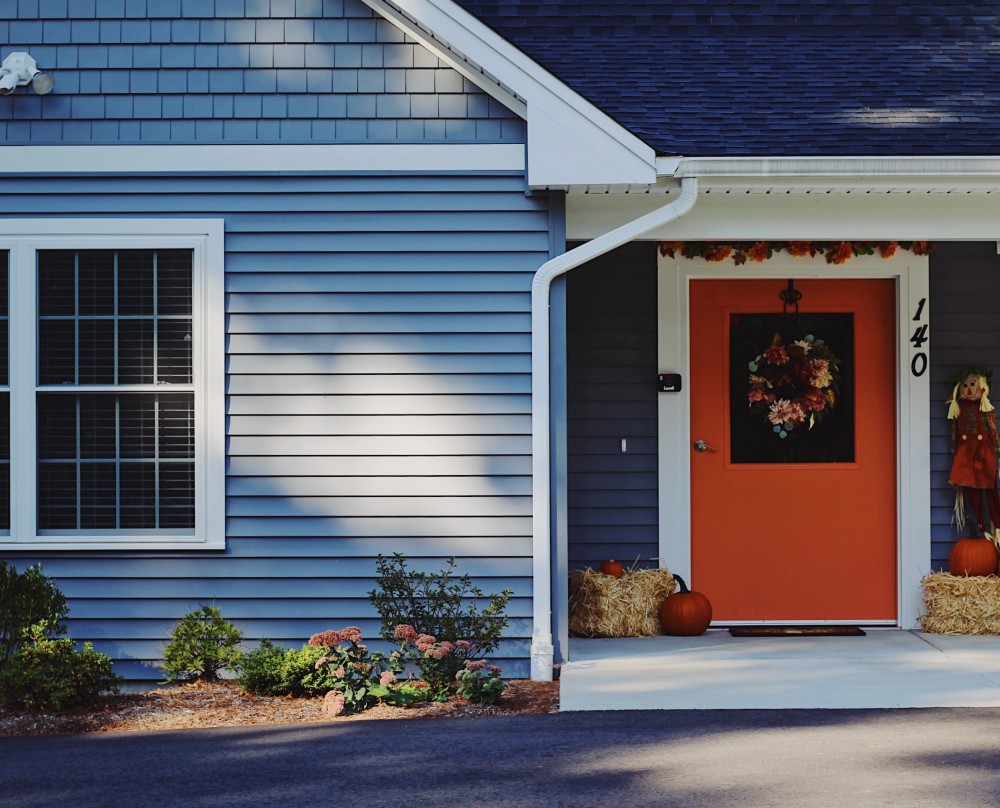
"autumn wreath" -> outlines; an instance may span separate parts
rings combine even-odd
[[[837,403],[840,379],[839,360],[826,343],[810,334],[803,338],[786,343],[780,333],[775,333],[769,346],[748,363],[749,375],[748,401],[750,408],[765,418],[779,438],[784,439],[796,428],[812,429]]]

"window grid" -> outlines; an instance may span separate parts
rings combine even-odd
[[[64,305],[56,282],[43,292],[43,276],[47,271],[58,281],[60,253],[53,255],[53,266],[43,270],[45,251],[39,252],[39,344],[38,361],[39,441],[37,461],[39,468],[38,525],[41,530],[75,530],[112,529],[110,506],[113,498],[113,529],[194,529],[194,393],[190,391],[193,378],[191,334],[193,313],[189,305],[193,282],[190,251],[185,251],[184,279],[187,313],[160,313],[160,252],[138,250],[135,255],[149,255],[151,262],[148,290],[142,291],[141,265],[136,271],[140,282],[130,290],[139,301],[139,314],[122,314],[121,286],[123,279],[122,252],[105,250],[88,254],[93,287],[100,286],[100,253],[110,253],[111,312],[103,311],[99,291],[90,290],[90,312],[85,312],[81,302],[88,290],[82,289],[81,258],[87,251],[72,252],[72,308]],[[172,386],[169,396],[178,398],[164,411],[160,393],[144,390],[121,394],[136,383],[122,380],[122,349],[128,347],[120,326],[127,320],[150,325],[151,363],[137,359],[139,388],[150,384]],[[152,457],[123,454],[122,395],[130,397],[140,421],[138,446],[144,446],[143,422],[145,412],[152,424]],[[59,446],[59,437],[42,440],[53,398],[74,394],[72,445]],[[91,407],[104,398],[113,400],[113,457],[100,456],[100,434],[86,442],[85,421],[90,418],[92,431],[100,428],[97,408],[85,413],[84,401]],[[69,351],[57,332],[49,331],[49,341],[43,337],[46,323],[72,321],[72,380],[54,373],[47,353],[56,353],[56,362]],[[89,344],[91,368],[81,367],[86,335],[81,330],[81,322],[111,322],[110,357],[103,354],[98,325]],[[177,340],[177,330],[161,336],[162,321],[185,322],[182,339],[188,350],[160,354],[160,338]],[[71,526],[63,507],[67,480],[60,484],[60,466],[64,476],[72,467],[73,513]],[[177,267],[166,278],[173,296],[167,303],[177,310]],[[112,491],[102,488],[101,470],[113,465]],[[131,466],[135,491],[123,492],[123,477]],[[110,359],[110,384],[101,379],[100,366]],[[148,486],[145,473],[135,474],[136,469],[152,466]],[[174,364],[161,369],[160,357],[168,357]],[[164,464],[178,469],[164,479]],[[163,440],[170,441],[169,456],[163,456]],[[89,388],[85,394],[75,388],[82,384]],[[177,386],[163,376],[182,380]],[[42,313],[47,307],[56,309],[57,313]],[[179,413],[182,429],[176,430]]]

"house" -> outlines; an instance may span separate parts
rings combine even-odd
[[[992,4],[794,2],[767,6],[719,2],[485,2],[434,0],[18,0],[0,17],[0,91],[0,180],[8,208],[0,227],[7,356],[0,381],[2,490],[0,556],[18,566],[40,561],[70,599],[72,636],[93,641],[132,680],[150,680],[175,619],[213,601],[251,637],[299,645],[312,632],[350,622],[374,637],[379,623],[368,601],[378,553],[400,552],[429,570],[452,554],[485,591],[514,590],[509,635],[499,653],[507,675],[546,678],[568,653],[566,571],[610,557],[684,573],[713,599],[722,622],[831,621],[910,627],[918,621],[920,577],[944,563],[953,540],[948,377],[963,365],[997,365],[1000,283],[995,31],[1000,21]],[[827,357],[813,417],[772,421],[748,400],[747,371],[770,348]]]

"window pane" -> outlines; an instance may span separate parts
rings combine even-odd
[[[159,457],[164,458],[194,458],[194,405],[193,394],[164,394],[159,396]]]
[[[44,392],[38,394],[38,519],[42,529],[115,529],[119,528],[182,529],[194,528],[194,393],[84,393]]]
[[[94,316],[114,316],[115,274],[115,253],[108,251],[91,251],[79,252],[78,264],[79,316]]]
[[[174,384],[186,384],[192,382],[192,323],[188,320],[160,320],[158,324],[157,359],[157,381]]]
[[[114,321],[111,319],[79,320],[79,349],[78,384],[114,384]]]
[[[186,528],[194,528],[194,496],[195,484],[193,463],[165,463],[160,465],[160,527],[177,529]]]
[[[39,460],[60,460],[75,459],[77,452],[77,397],[70,395],[39,394],[38,399],[37,422],[37,450]]]
[[[80,528],[87,529],[103,528],[108,529],[115,529],[117,525],[117,496],[116,465],[112,463],[82,463],[80,467]]]
[[[39,383],[45,385],[75,384],[76,380],[75,326],[74,320],[42,320],[39,325]]]
[[[193,381],[192,342],[192,252],[188,250],[135,250],[119,251],[87,250],[83,251],[40,251],[39,256],[39,383],[43,385],[87,384],[189,384]]]
[[[150,384],[154,382],[154,350],[153,333],[154,323],[152,319],[139,319],[135,320],[120,320],[119,325],[119,367],[118,384]]]
[[[157,281],[158,314],[162,316],[169,315],[183,315],[190,316],[192,312],[192,252],[187,250],[164,250],[157,253]]]
[[[38,254],[38,281],[39,315],[43,317],[50,316],[67,316],[71,317],[75,315],[75,292],[76,254],[71,251],[43,251]]]
[[[118,314],[125,316],[133,316],[137,315],[152,316],[154,312],[154,251],[128,250],[119,253],[119,271]]]
[[[119,433],[119,457],[133,459],[156,458],[156,413],[151,396],[129,396],[120,396]]]
[[[74,529],[78,528],[77,513],[77,466],[72,463],[40,463],[38,469],[38,525],[40,529]]]

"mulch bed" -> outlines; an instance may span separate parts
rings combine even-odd
[[[405,708],[380,705],[362,714],[332,717],[322,712],[322,698],[290,698],[255,696],[244,692],[233,682],[199,682],[150,691],[106,697],[95,708],[59,716],[34,715],[0,707],[0,736],[44,735],[77,733],[164,730],[272,724],[309,723],[333,723],[364,720],[506,716],[557,712],[559,702],[559,683],[516,680],[510,683],[498,705],[471,704],[457,697],[445,703],[434,703]]]

